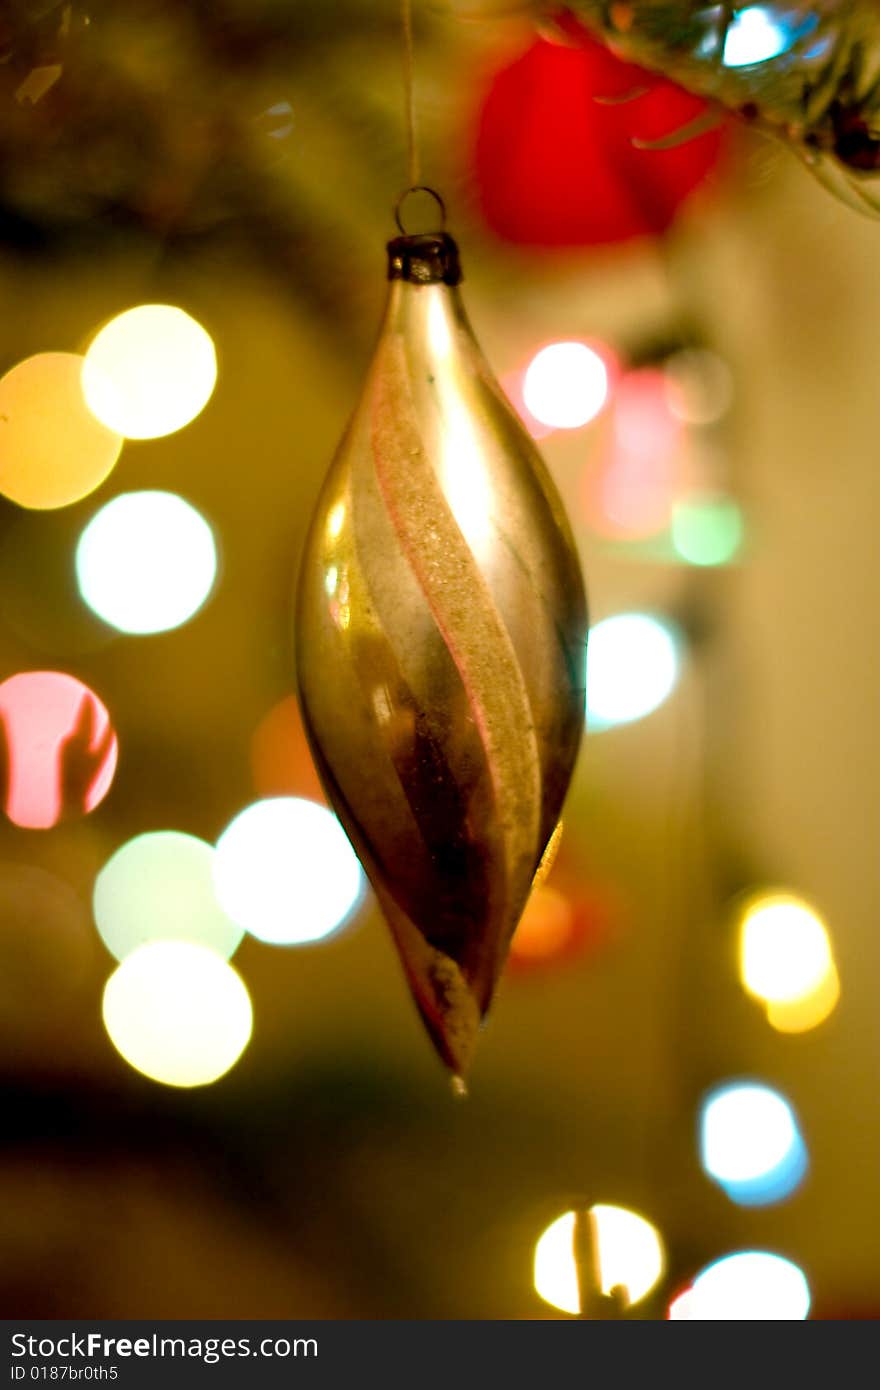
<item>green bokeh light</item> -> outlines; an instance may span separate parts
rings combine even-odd
[[[214,847],[197,837],[177,831],[155,831],[138,835],[120,847],[97,874],[93,897],[93,910],[98,931],[111,953],[121,962],[146,942],[172,939],[207,947],[225,959],[235,952],[245,932],[229,918],[216,899],[213,881]]]
[[[732,498],[717,496],[685,499],[675,504],[671,524],[671,535],[674,548],[678,556],[689,564],[700,566],[718,566],[729,562],[736,556],[742,546],[744,531],[743,515],[738,505]]]

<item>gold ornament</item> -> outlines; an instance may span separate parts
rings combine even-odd
[[[390,296],[364,389],[325,482],[306,544],[299,584],[297,627],[298,681],[304,723],[327,793],[372,883],[394,936],[411,988],[435,1048],[454,1074],[463,1077],[544,850],[556,826],[578,750],[584,721],[586,605],[576,550],[560,498],[536,448],[489,370],[473,335],[457,287],[461,278],[456,243],[444,233],[400,236],[388,244]]]

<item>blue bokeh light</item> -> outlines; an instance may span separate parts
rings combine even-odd
[[[785,54],[802,38],[812,31],[818,22],[814,14],[795,24],[769,6],[753,5],[738,11],[726,32],[722,61],[726,68],[736,68],[761,64]]]
[[[808,1154],[793,1108],[781,1094],[759,1083],[738,1081],[715,1088],[703,1100],[699,1119],[701,1163],[707,1175],[721,1187],[731,1201],[740,1206],[767,1206],[784,1200],[800,1186],[808,1170]]]

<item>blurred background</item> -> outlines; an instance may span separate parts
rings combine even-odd
[[[568,1212],[593,1206],[602,1282],[625,1286],[633,1318],[874,1318],[878,1305],[878,822],[877,665],[878,227],[832,199],[787,152],[726,122],[670,150],[636,149],[700,115],[698,101],[661,81],[626,103],[633,77],[573,24],[487,3],[415,3],[416,105],[424,179],[442,191],[462,254],[468,312],[490,363],[539,444],[568,505],[592,607],[587,726],[554,868],[527,908],[463,1103],[454,1100],[416,1017],[389,936],[310,764],[294,698],[292,602],[298,558],[318,490],[362,384],[385,295],[385,245],[405,171],[399,6],[367,0],[8,1],[0,7],[0,701],[6,796],[0,834],[1,1303],[8,1317],[567,1318],[578,1311]],[[758,62],[786,37],[772,6],[751,6],[740,37]]]

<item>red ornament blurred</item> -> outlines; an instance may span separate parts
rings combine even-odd
[[[707,103],[667,80],[618,59],[568,16],[557,21],[566,42],[534,41],[527,50],[495,74],[479,116],[475,160],[480,203],[485,220],[499,237],[517,244],[546,248],[575,247],[619,243],[635,238],[660,235],[671,225],[683,203],[702,183],[720,159],[725,131],[717,127],[670,149],[646,150],[634,147],[633,139],[656,141],[686,127],[707,110]],[[642,89],[645,94],[618,104],[602,104]]]

